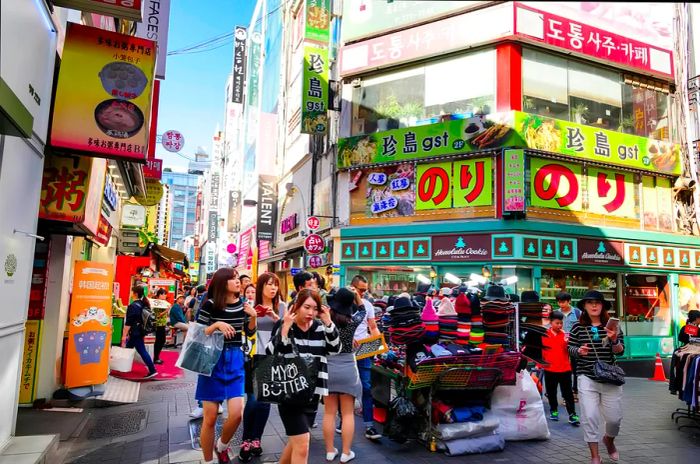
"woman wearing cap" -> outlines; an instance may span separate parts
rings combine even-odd
[[[681,330],[678,337],[680,343],[684,344],[684,345],[689,343],[691,337],[696,337],[700,336],[698,328],[700,325],[700,311],[696,310],[692,310],[688,312],[688,316],[686,324]]]
[[[600,464],[599,443],[602,440],[611,459],[616,462],[620,459],[614,441],[619,432],[623,413],[622,395],[623,387],[596,381],[594,366],[597,360],[615,365],[616,357],[624,353],[624,334],[606,328],[609,317],[607,312],[612,306],[599,291],[589,290],[577,304],[582,311],[580,319],[572,328],[569,338],[569,353],[577,358],[579,402],[581,409],[581,422],[583,426],[584,438],[588,444],[591,454],[591,464]]]
[[[326,461],[333,461],[338,454],[338,449],[334,448],[335,418],[339,410],[341,414],[341,426],[342,450],[340,462],[345,463],[354,459],[355,454],[351,449],[354,432],[354,406],[355,398],[361,398],[362,392],[362,386],[353,350],[353,344],[355,332],[366,316],[364,305],[358,305],[359,295],[346,288],[341,288],[334,294],[329,295],[329,302],[331,310],[331,318],[338,328],[342,347],[340,354],[328,358],[328,396],[324,397],[323,435],[326,449]]]

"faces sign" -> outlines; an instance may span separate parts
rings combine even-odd
[[[155,67],[156,45],[154,41],[74,24],[69,22],[57,86],[50,142],[52,147],[72,152],[84,152],[105,158],[145,160],[146,151],[151,103],[151,89]]]

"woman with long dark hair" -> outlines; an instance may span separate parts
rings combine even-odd
[[[155,301],[152,301],[151,307],[153,308],[156,320],[155,325],[156,327],[154,349],[154,364],[163,364],[163,362],[160,358],[160,354],[165,344],[166,338],[166,328],[168,320],[169,311],[171,306],[167,300],[167,290],[160,288],[155,292]]]
[[[254,308],[258,314],[257,329],[255,337],[254,350],[251,354],[251,359],[254,354],[265,354],[265,348],[270,339],[274,324],[284,316],[286,306],[282,301],[280,294],[280,280],[274,273],[266,272],[258,277],[254,304]],[[247,387],[247,399],[243,416],[243,431],[242,442],[239,454],[239,460],[244,463],[250,461],[252,457],[262,455],[261,439],[270,413],[270,403],[258,402],[252,390],[252,368],[246,379]]]
[[[609,319],[608,311],[611,307],[611,303],[605,299],[602,293],[590,289],[577,304],[582,311],[579,321],[573,325],[569,338],[568,346],[570,355],[577,358],[578,388],[584,439],[587,443],[591,454],[591,464],[600,464],[599,443],[602,440],[612,461],[618,462],[619,454],[614,442],[619,432],[623,414],[623,387],[598,381],[595,373],[594,366],[598,360],[610,364],[615,364],[616,358],[624,353],[624,337],[621,331],[608,329],[606,325]]]
[[[130,327],[126,344],[126,348],[134,348],[141,357],[148,368],[148,374],[143,378],[148,379],[155,377],[157,373],[155,366],[148,352],[145,347],[144,338],[146,334],[143,323],[143,309],[146,308],[150,310],[150,304],[146,295],[147,287],[136,284],[132,289],[132,301],[127,308],[125,325]]]
[[[341,346],[338,330],[331,319],[330,309],[322,304],[318,292],[311,289],[301,289],[291,309],[285,313],[283,319],[275,324],[270,341],[267,346],[267,354],[273,354],[277,351],[286,356],[295,356],[292,342],[296,345],[299,355],[303,357],[317,357],[320,362],[318,377],[315,390],[315,394],[309,403],[301,406],[286,404],[278,404],[279,414],[289,439],[280,458],[280,464],[307,464],[310,438],[309,430],[315,417],[320,397],[328,395],[327,381],[328,377],[327,356],[340,352]]]
[[[204,330],[207,336],[216,331],[222,332],[225,338],[224,349],[210,377],[199,375],[195,398],[203,403],[203,420],[200,439],[204,460],[207,464],[213,463],[213,455],[215,450],[219,463],[230,463],[229,443],[241,422],[244,392],[244,335],[249,337],[255,334],[257,316],[252,306],[247,303],[243,303],[240,297],[241,285],[237,272],[230,268],[220,268],[214,275],[208,288],[207,301],[202,304],[196,322],[209,326]],[[228,418],[224,424],[222,433],[215,446],[214,441],[219,402],[227,402]]]

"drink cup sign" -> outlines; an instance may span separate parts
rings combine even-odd
[[[320,226],[320,219],[315,216],[311,216],[307,218],[307,226],[309,230],[317,230]]]
[[[184,146],[185,141],[183,135],[179,131],[173,130],[169,130],[162,134],[161,144],[167,151],[172,152],[179,152]]]
[[[305,240],[304,245],[306,252],[312,255],[317,255],[323,252],[325,248],[325,241],[320,235],[316,234],[310,234]]]

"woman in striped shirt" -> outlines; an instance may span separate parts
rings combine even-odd
[[[577,359],[579,401],[585,441],[588,443],[591,454],[591,464],[600,464],[599,443],[602,439],[612,460],[618,462],[619,454],[614,443],[615,438],[619,433],[623,412],[622,395],[623,387],[596,381],[594,367],[597,360],[615,365],[616,357],[624,353],[624,338],[621,331],[607,329],[606,325],[609,319],[608,312],[612,305],[600,292],[591,290],[577,303],[582,312],[579,321],[572,327],[568,344],[570,354]]]
[[[300,356],[306,357],[313,356],[319,358],[320,362],[317,384],[313,398],[307,405],[301,406],[281,404],[277,407],[289,440],[280,458],[280,464],[307,463],[310,437],[309,430],[316,414],[320,396],[328,396],[327,378],[328,380],[327,355],[340,353],[342,347],[337,329],[331,318],[329,308],[321,303],[319,293],[310,289],[301,289],[298,294],[293,306],[286,312],[282,321],[278,321],[273,328],[271,339],[267,346],[268,355],[279,351],[287,357],[295,357],[292,344],[296,345]]]
[[[214,275],[209,286],[207,295],[209,299],[202,304],[196,322],[209,326],[204,330],[207,336],[218,330],[225,336],[224,349],[210,377],[199,375],[195,397],[203,403],[203,420],[200,438],[205,464],[213,463],[215,428],[219,405],[223,401],[227,402],[228,416],[215,449],[219,463],[232,463],[229,451],[229,443],[241,422],[244,392],[244,354],[243,350],[244,334],[251,337],[256,331],[257,314],[250,304],[242,302],[240,298],[241,284],[237,272],[230,268],[221,268]]]

